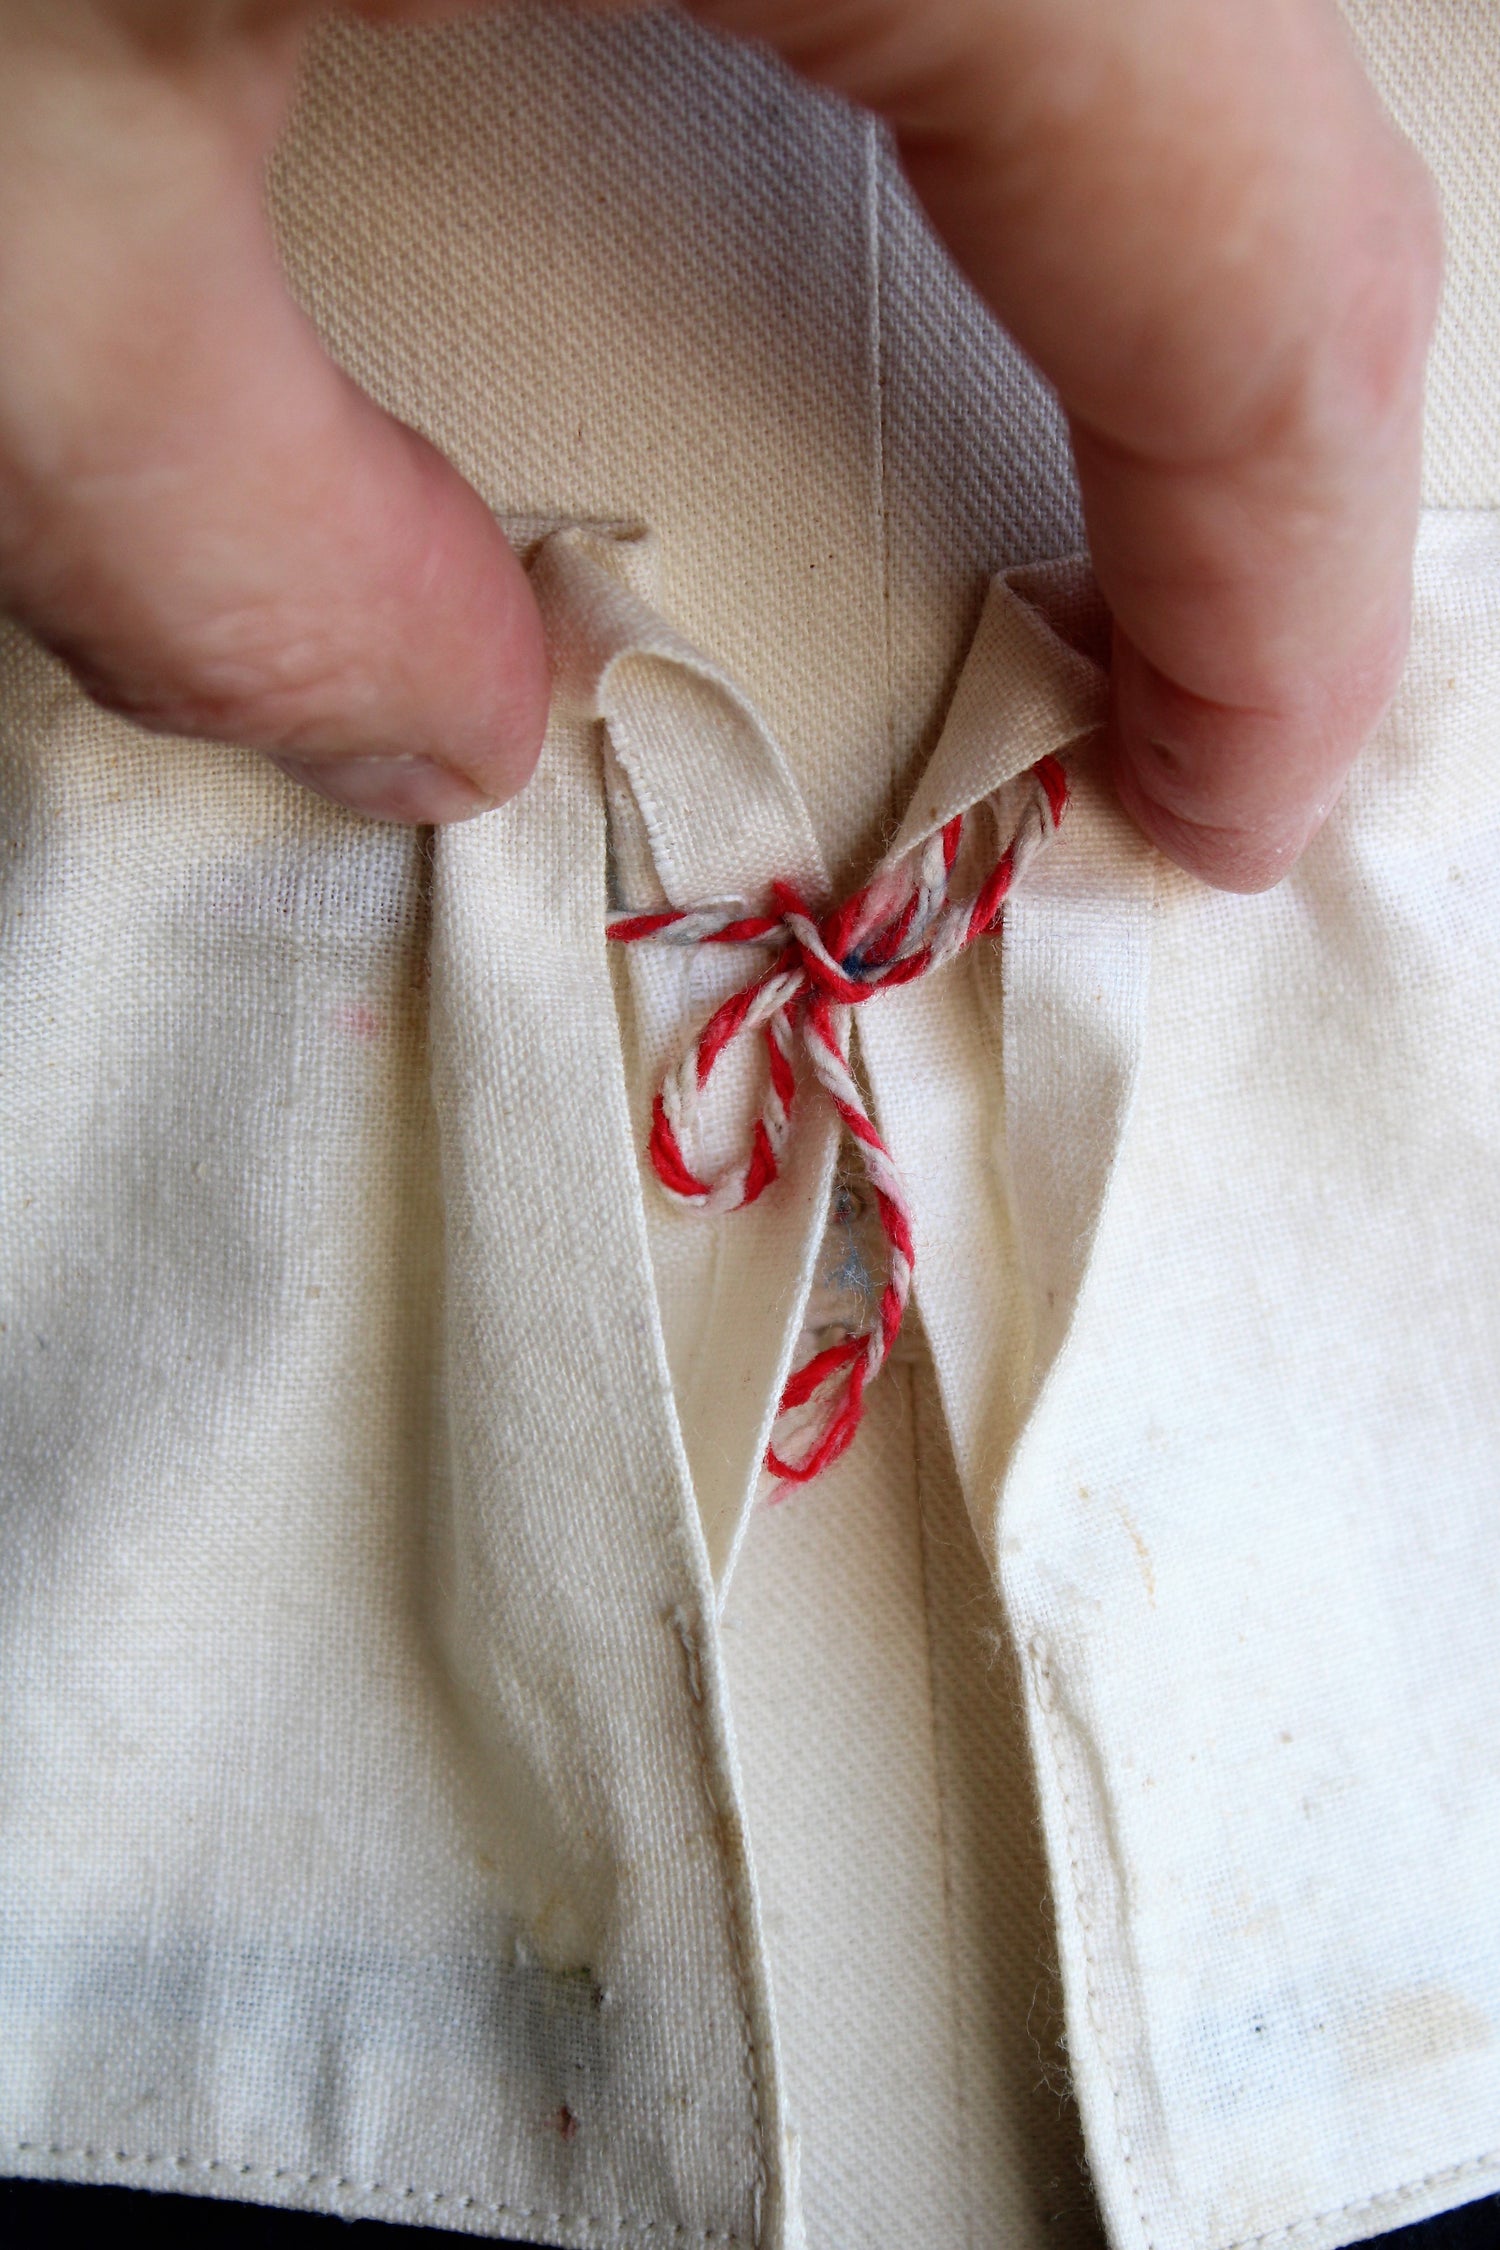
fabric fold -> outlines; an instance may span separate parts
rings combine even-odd
[[[966,1493],[982,1544],[994,1563],[1000,1483],[1018,1432],[1067,1334],[1127,1119],[1144,1034],[1153,856],[1096,778],[1093,740],[1105,716],[1106,678],[1092,654],[1103,644],[1102,604],[1082,559],[995,580],[931,761],[892,850],[892,857],[1010,782],[1042,755],[1067,753],[1073,801],[1056,839],[1007,902],[1001,940],[865,1012],[860,1031],[884,1127],[910,1189],[918,1227],[917,1289]]]
[[[716,2227],[747,2244],[783,2238],[786,2220],[773,2038],[703,1568],[659,1338],[627,1310],[651,1300],[603,929],[604,826],[588,729],[559,714],[531,787],[503,811],[437,837],[433,908],[433,1071],[443,1170],[449,1487],[445,1534],[430,1569],[431,1635],[481,1769],[509,1813],[530,1972],[544,2010],[553,1983],[583,1996],[575,2042],[591,2064],[548,2147],[566,2205],[692,2233]]]
[[[567,526],[539,545],[529,567],[550,637],[559,707],[599,729],[609,816],[614,904],[635,907],[763,898],[771,882],[791,876],[815,900],[827,898],[827,877],[806,809],[781,749],[736,684],[674,631],[652,606],[654,551],[648,534]],[[676,1410],[714,1578],[722,1601],[751,1505],[765,1484],[761,1469],[801,1328],[831,1191],[838,1123],[802,1071],[797,1126],[781,1178],[749,1208],[714,1216],[672,1207],[643,1166],[646,1226]],[[663,1071],[721,999],[765,967],[764,950],[747,945],[674,951],[647,944],[615,963],[638,1160],[649,1139],[651,1099]],[[728,1057],[705,1122],[709,1161],[717,1164],[747,1133],[759,1099],[760,1056]]]
[[[919,1233],[918,1286],[972,1503],[982,1517],[1015,1431],[1066,1331],[1128,1106],[1144,1016],[1143,847],[1091,782],[1084,761],[1065,833],[1006,908],[1006,980],[1016,988],[1015,1031],[998,1035],[994,960],[958,965],[861,1010],[860,1039],[898,1163],[910,1182]],[[569,527],[542,541],[531,562],[564,708],[601,725],[615,883],[627,908],[759,902],[779,878],[824,901],[828,884],[806,810],[781,750],[731,679],[678,635],[652,608],[653,554],[648,534]],[[787,1176],[750,1209],[714,1216],[671,1209],[646,1176],[647,1221],[678,1410],[715,1577],[725,1586],[800,1333],[838,1151],[830,1108],[806,1085]],[[1104,676],[1084,651],[1099,622],[1085,565],[993,581],[932,758],[884,863],[888,866],[984,799],[997,800],[1040,758],[1083,743],[1104,715]],[[752,948],[673,950],[634,946],[624,972],[637,1138],[644,1145],[651,1095],[663,1067],[715,1004],[757,971]],[[727,1074],[719,1111],[726,1134],[743,1133],[755,1102],[752,1061]],[[1054,1119],[1059,1093],[1087,1127],[1059,1138]],[[993,1056],[993,1070],[958,1067],[961,1054]]]

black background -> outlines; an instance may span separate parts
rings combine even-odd
[[[108,2250],[254,2250],[366,2250],[374,2250],[377,2236],[384,2250],[399,2250],[402,2237],[412,2250],[433,2239],[474,2244],[476,2237],[365,2220],[357,2221],[121,2188],[0,2181],[0,2243],[8,2250],[62,2250],[62,2245],[97,2244]],[[1500,2197],[1493,2197],[1376,2238],[1384,2250],[1500,2250]]]

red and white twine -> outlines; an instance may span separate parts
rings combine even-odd
[[[1029,771],[1030,788],[1012,832],[973,895],[954,899],[949,891],[972,812],[960,815],[842,904],[818,919],[789,884],[772,885],[775,913],[748,914],[736,905],[609,915],[607,936],[616,943],[765,944],[778,948],[778,960],[725,1001],[665,1076],[654,1100],[648,1153],[659,1183],[674,1202],[705,1212],[733,1211],[752,1204],[778,1176],[792,1123],[796,1084],[791,1055],[798,1040],[858,1153],[874,1197],[886,1246],[886,1272],[876,1319],[869,1328],[822,1349],[791,1375],[780,1399],[779,1415],[828,1394],[812,1439],[795,1460],[768,1448],[765,1468],[783,1484],[809,1483],[848,1448],[861,1421],[865,1391],[896,1343],[911,1288],[914,1260],[910,1209],[904,1185],[848,1065],[852,1009],[880,992],[918,979],[999,928],[1006,898],[1028,861],[1054,834],[1068,803],[1068,783],[1058,760],[1048,755]],[[745,1155],[709,1180],[699,1177],[690,1158],[699,1106],[717,1062],[733,1041],[760,1032],[770,1066],[766,1092]]]

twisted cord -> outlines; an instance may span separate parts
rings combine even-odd
[[[874,1198],[886,1247],[886,1274],[873,1324],[815,1353],[790,1376],[779,1403],[778,1417],[823,1395],[823,1411],[805,1448],[792,1460],[769,1446],[764,1466],[783,1485],[808,1484],[848,1449],[862,1418],[865,1392],[895,1345],[909,1298],[915,1261],[909,1201],[900,1176],[848,1065],[852,1010],[877,994],[924,976],[1000,926],[1006,899],[1028,862],[1056,831],[1067,807],[1069,786],[1060,763],[1048,755],[1029,771],[1030,788],[1012,833],[973,894],[956,900],[949,893],[967,829],[981,808],[960,815],[819,920],[789,883],[773,884],[774,913],[750,914],[739,904],[608,916],[607,935],[614,943],[765,944],[777,948],[778,960],[724,1002],[665,1075],[654,1098],[648,1153],[660,1186],[673,1201],[701,1212],[733,1211],[753,1203],[779,1175],[792,1124],[796,1082],[792,1058],[798,1041],[858,1154]],[[717,1062],[734,1040],[760,1034],[768,1062],[766,1091],[744,1155],[710,1179],[701,1178],[690,1160],[701,1102]]]

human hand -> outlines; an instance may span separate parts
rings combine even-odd
[[[1404,660],[1419,487],[1422,384],[1442,265],[1437,199],[1420,160],[1385,117],[1329,0],[738,0],[701,0],[697,13],[725,28],[771,38],[794,66],[881,112],[893,128],[910,179],[958,262],[1056,388],[1068,415],[1096,575],[1114,616],[1110,761],[1126,809],[1174,861],[1225,889],[1260,890],[1284,874],[1320,824],[1393,693]]]
[[[263,164],[290,101],[300,37],[317,10],[296,0],[0,0],[0,600],[70,664],[97,700],[158,730],[256,745],[328,795],[385,819],[459,819],[515,792],[531,772],[544,728],[548,687],[543,631],[523,573],[486,506],[432,446],[376,407],[333,364],[284,286],[263,208]],[[381,8],[367,14],[431,15],[418,4]]]
[[[773,43],[794,67],[882,113],[934,222],[985,297],[1057,387],[1070,419],[1096,569],[1117,621],[1110,739],[1123,802],[1169,855],[1213,883],[1249,890],[1278,879],[1315,829],[1392,692],[1404,652],[1425,355],[1440,268],[1435,200],[1418,160],[1385,119],[1325,0],[775,0],[695,0],[705,22]],[[256,744],[327,793],[385,818],[452,820],[514,793],[535,763],[547,699],[543,636],[524,578],[480,499],[424,442],[383,414],[335,370],[283,288],[261,210],[260,167],[287,105],[308,0],[0,0],[0,595],[105,702],[161,729]],[[390,19],[463,11],[414,0],[367,0],[362,12]]]

